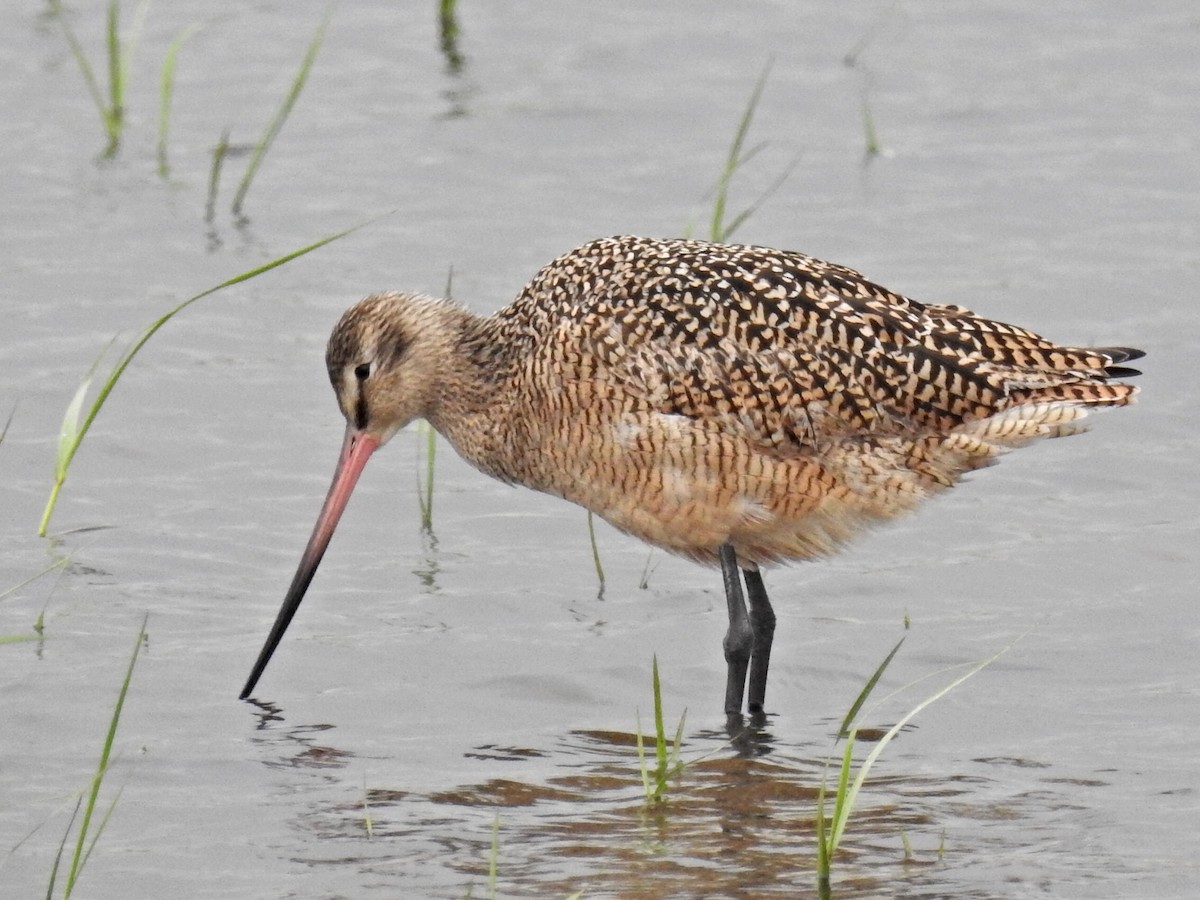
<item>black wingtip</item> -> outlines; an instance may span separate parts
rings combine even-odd
[[[1103,348],[1098,348],[1098,352],[1108,357],[1113,364],[1121,363],[1142,358],[1146,355],[1145,351],[1136,348],[1122,347],[1105,347]]]
[[[1105,369],[1105,377],[1116,378],[1129,378],[1139,376],[1143,374],[1141,370],[1133,368],[1120,366],[1110,366]]]

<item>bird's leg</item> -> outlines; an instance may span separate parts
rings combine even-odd
[[[729,626],[723,641],[723,645],[727,666],[727,681],[725,705],[725,712],[730,715],[740,714],[748,669],[755,643],[755,634],[748,614],[735,552],[730,542],[720,545],[719,553],[728,607]]]
[[[753,634],[753,647],[749,673],[748,710],[752,713],[760,713],[763,709],[770,657],[776,621],[776,617],[768,597],[761,574],[757,569],[744,569],[743,574],[745,579],[749,604],[749,619]]]

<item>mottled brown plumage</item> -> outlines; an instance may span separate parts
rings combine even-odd
[[[739,713],[748,673],[750,711],[762,710],[774,619],[757,564],[830,554],[863,527],[894,517],[1011,447],[1077,431],[1088,408],[1129,404],[1137,389],[1110,378],[1138,373],[1117,365],[1142,354],[1134,349],[1061,347],[1027,330],[987,319],[959,306],[921,304],[874,284],[853,270],[792,252],[691,241],[619,237],[586,243],[543,268],[512,304],[485,318],[447,301],[397,292],[372,295],[349,309],[335,328],[326,351],[329,374],[348,425],[338,472],[282,609],[241,696],[248,696],[297,608],[367,457],[407,423],[423,416],[470,462],[491,476],[572,500],[648,543],[723,568],[728,606],[726,712]]]
[[[743,564],[806,558],[831,552],[863,526],[892,517],[1003,451],[1038,437],[1071,433],[1089,406],[1124,405],[1136,389],[1107,380],[1106,368],[1133,355],[1130,350],[1062,348],[1029,331],[978,317],[962,307],[923,305],[873,284],[855,271],[794,253],[753,247],[623,237],[590,242],[546,266],[511,305],[484,319],[443,301],[392,293],[371,296],[347,312],[330,338],[329,371],[347,416],[361,395],[374,428],[387,434],[416,417],[426,417],[469,461],[490,475],[573,500],[648,543],[714,563],[720,543],[731,540]],[[351,370],[367,361],[372,375],[360,383]]]

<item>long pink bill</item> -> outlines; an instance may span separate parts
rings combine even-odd
[[[249,697],[296,612],[317,569],[357,481],[371,455],[380,445],[379,440],[348,426],[331,486],[291,584],[271,630],[248,679],[239,696],[243,700]]]

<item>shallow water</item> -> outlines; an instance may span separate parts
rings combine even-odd
[[[0,647],[0,896],[41,896],[77,792],[87,786],[142,615],[151,635],[136,669],[105,790],[122,796],[79,884],[83,897],[483,897],[494,822],[498,822],[498,896],[793,896],[813,891],[815,798],[842,714],[888,649],[912,625],[878,695],[1014,644],[1000,660],[924,713],[882,754],[834,868],[834,897],[1195,897],[1200,884],[1197,556],[1200,313],[1191,297],[1200,269],[1200,15],[1182,0],[1144,4],[979,3],[660,5],[462,4],[459,73],[440,53],[435,5],[358,2],[337,7],[307,87],[249,193],[244,223],[227,212],[245,157],[228,159],[216,218],[204,221],[210,149],[227,126],[241,145],[255,140],[286,90],[324,8],[322,4],[154,4],[132,65],[127,141],[111,162],[83,82],[54,19],[5,6],[0,140],[6,321],[0,352],[0,421],[16,408],[0,452],[0,591],[69,555],[66,567],[0,599],[0,635],[26,634],[44,610],[44,638]],[[325,490],[342,432],[320,360],[329,327],[349,301],[384,286],[442,293],[452,266],[454,295],[482,312],[506,302],[541,264],[590,236],[706,230],[709,190],[757,76],[774,59],[750,140],[767,142],[733,186],[740,209],[795,160],[793,173],[736,236],[842,261],[915,298],[961,303],[1067,341],[1132,344],[1149,350],[1139,406],[1097,418],[1091,434],[1025,450],[833,561],[767,573],[779,618],[767,724],[751,737],[731,742],[720,714],[724,604],[716,574],[646,549],[599,524],[607,582],[600,596],[581,510],[485,480],[439,446],[433,538],[418,531],[419,435],[403,434],[368,469],[305,605],[260,686],[261,706],[234,700],[265,635]],[[114,391],[74,463],[47,541],[33,536],[50,483],[58,424],[78,381],[114,334],[130,335],[184,297],[323,235],[394,210],[354,236],[192,307],[153,338]],[[631,732],[650,718],[650,656],[658,654],[669,726],[687,709],[682,773],[661,808],[646,809]],[[172,37],[192,21],[205,23],[179,54],[168,182],[154,175],[158,67]],[[76,4],[73,25],[98,61],[104,4]],[[885,727],[932,690],[926,682],[867,717]],[[864,95],[885,153],[864,159]]]

